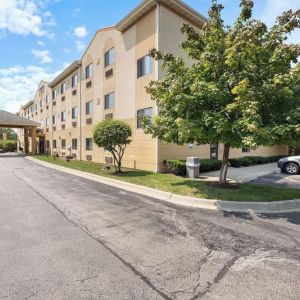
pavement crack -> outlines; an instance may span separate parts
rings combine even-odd
[[[148,286],[165,300],[170,300],[174,299],[166,293],[157,288],[151,281],[151,280],[143,274],[129,262],[127,261],[119,255],[111,248],[105,240],[99,237],[95,237],[91,231],[87,226],[77,221],[75,217],[73,220],[68,217],[68,215],[70,216],[69,212],[64,210],[58,206],[46,197],[40,193],[37,189],[24,180],[23,178],[19,176],[13,171],[14,176],[23,182],[32,190],[43,199],[53,206],[57,211],[61,213],[62,216],[74,225],[82,230],[105,248],[114,256],[127,267],[136,275]]]
[[[195,300],[200,298],[207,294],[211,289],[211,288],[217,284],[223,279],[230,269],[241,256],[237,255],[237,256],[232,257],[222,268],[217,274],[213,280],[212,282],[208,282],[206,287],[205,290],[200,292],[190,299],[191,300]]]

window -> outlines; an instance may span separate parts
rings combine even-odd
[[[86,66],[85,73],[86,77],[85,75],[86,79],[87,79],[91,77],[92,77],[93,70],[92,69],[92,64],[88,64],[90,65]]]
[[[48,104],[48,94],[45,98],[45,103]]]
[[[86,138],[86,150],[91,151],[93,148],[93,143],[92,138]]]
[[[54,100],[57,96],[57,91],[55,88],[52,92],[52,97]]]
[[[86,114],[90,114],[93,113],[93,101],[90,101],[86,103]]]
[[[137,77],[139,78],[148,74],[152,73],[152,58],[148,55],[141,58],[137,61]]]
[[[137,111],[137,128],[142,128],[142,125],[143,117],[147,117],[152,118],[153,112],[153,108],[144,108],[146,109],[141,109]]]
[[[61,112],[61,121],[66,121],[66,111],[62,111],[64,112]]]
[[[242,146],[242,153],[250,153],[250,147],[246,146]]]
[[[72,110],[72,119],[74,119],[78,117],[78,108],[77,107],[73,107]]]
[[[104,102],[105,109],[109,109],[114,107],[114,93],[113,92],[106,95],[105,96],[105,104]]]
[[[46,118],[45,121],[46,126],[50,125],[49,124],[49,118]]]
[[[210,158],[213,159],[218,159],[218,144],[210,144]]]
[[[72,139],[72,150],[77,150],[77,139]]]
[[[56,116],[54,114],[52,117],[52,123],[55,124],[56,124]]]
[[[112,48],[106,52],[104,56],[105,63],[105,67],[109,66],[110,65],[114,64],[114,59],[115,53],[114,48]]]
[[[64,149],[66,148],[66,141],[67,140],[63,139],[61,141],[61,148]]]
[[[71,82],[72,88],[76,87],[77,85],[78,80],[78,76],[76,73],[73,77],[72,75]]]
[[[61,84],[61,94],[64,94],[66,90],[66,83],[65,82]]]
[[[40,100],[40,107],[44,106],[43,105],[43,100]]]
[[[56,142],[56,140],[53,140],[53,148],[56,148],[57,147]]]

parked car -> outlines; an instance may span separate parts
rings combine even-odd
[[[285,157],[278,160],[278,167],[284,172],[291,175],[299,174],[300,168],[300,156],[291,156],[289,157]]]

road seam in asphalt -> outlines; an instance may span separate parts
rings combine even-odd
[[[173,204],[190,207],[214,210],[243,213],[283,213],[300,211],[300,199],[269,202],[248,202],[228,201],[213,199],[204,199],[179,195],[150,188],[109,178],[73,169],[56,165],[30,157],[26,157],[26,159],[46,167],[50,168],[80,177],[118,188],[135,193],[168,202]]]

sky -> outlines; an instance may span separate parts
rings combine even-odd
[[[0,0],[0,109],[12,112],[17,112],[21,106],[33,98],[38,85],[41,79],[50,81],[72,62],[80,58],[86,47],[98,28],[114,25],[142,1],[140,0],[7,0]],[[255,5],[254,12],[254,17],[263,20],[268,26],[272,25],[277,16],[288,9],[300,9],[300,0],[254,0]],[[239,6],[240,0],[218,0],[224,4],[223,18],[226,24],[231,25],[239,14]],[[211,0],[183,0],[189,5],[206,17],[211,3]],[[290,41],[300,43],[300,29],[290,37]]]

